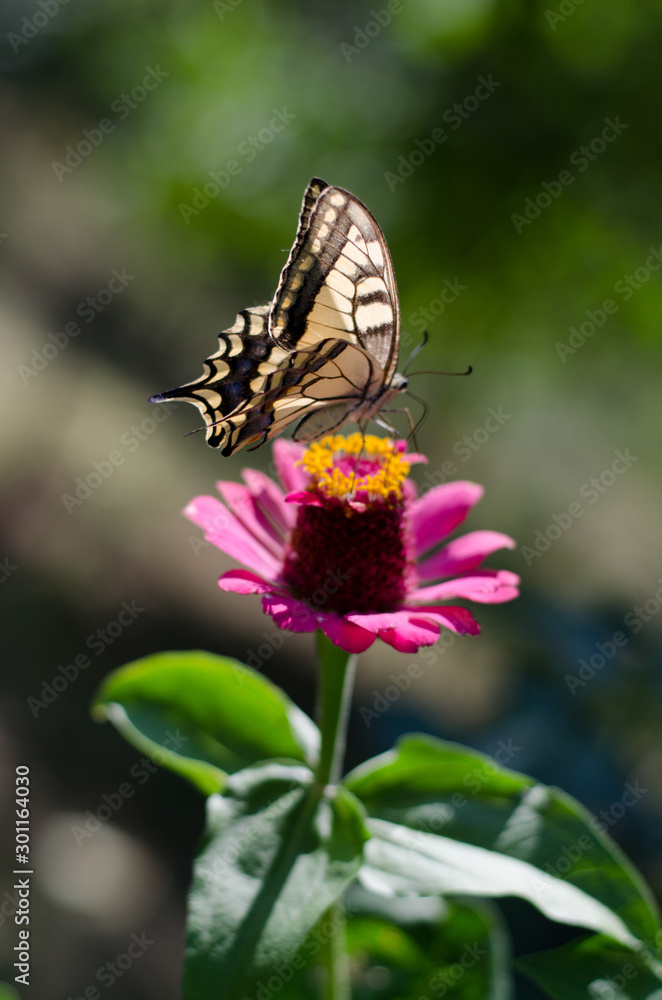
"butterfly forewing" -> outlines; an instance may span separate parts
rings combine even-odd
[[[313,180],[306,191],[295,242],[281,277],[269,316],[269,332],[276,342],[291,349],[313,346],[316,342],[331,337],[346,339],[368,351],[381,367],[388,382],[396,368],[399,334],[399,317],[397,289],[389,251],[378,224],[360,201],[342,189],[324,186],[322,181]],[[318,189],[322,189],[311,210],[309,193]]]

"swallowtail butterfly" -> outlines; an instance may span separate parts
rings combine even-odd
[[[204,374],[194,381],[150,398],[155,403],[179,398],[198,406],[206,423],[207,442],[227,456],[245,446],[258,447],[298,420],[293,439],[307,443],[333,432],[351,420],[361,426],[407,387],[406,379],[395,371],[399,344],[399,308],[396,281],[388,248],[380,227],[365,206],[349,192],[313,178],[305,191],[295,240],[271,304],[241,310],[233,326],[219,335],[220,349],[204,362]]]

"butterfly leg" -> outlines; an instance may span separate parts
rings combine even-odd
[[[358,469],[365,450],[365,429],[368,421],[363,422],[358,422],[357,426],[361,435],[362,441],[361,449],[356,460],[350,488],[350,495],[353,499],[354,495],[355,483]]]
[[[400,409],[384,409],[380,411],[380,415],[386,412],[393,413],[405,413],[408,421],[410,430],[406,441],[413,440],[416,451],[420,451],[416,435],[416,431],[427,415],[427,411],[423,416],[423,418],[414,424],[412,416],[407,407]],[[387,422],[379,419],[379,416],[372,419],[377,423],[395,435],[397,434],[397,430]]]
[[[408,436],[408,441],[410,438],[413,442],[416,452],[419,452],[420,450],[416,435],[416,426],[413,421],[411,414],[408,408],[405,408],[404,411],[407,417],[410,427],[410,432]]]
[[[386,430],[391,434],[397,436],[397,430],[387,421],[383,419],[379,416],[376,416],[369,418],[380,427]],[[403,412],[399,410],[388,411],[386,410],[381,410],[380,414],[387,412]]]

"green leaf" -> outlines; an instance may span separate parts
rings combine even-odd
[[[451,996],[457,1000],[511,1000],[512,986],[509,970],[510,952],[507,936],[497,909],[490,904],[436,898],[384,899],[366,894],[370,902],[367,906],[353,889],[349,900],[361,902],[361,911],[347,922],[348,942],[354,970],[353,996],[358,1000],[364,995],[376,1000],[417,1000],[421,997]]]
[[[230,776],[223,795],[209,798],[207,839],[195,865],[189,901],[187,952],[183,994],[184,1000],[235,1000],[254,995],[259,982],[274,976],[288,981],[306,962],[295,953],[329,906],[338,898],[360,868],[365,832],[362,806],[342,787],[325,796],[307,768],[269,762]]]
[[[11,986],[5,983],[0,983],[0,1000],[20,1000],[18,992]]]
[[[520,958],[515,963],[519,969],[537,983],[546,994],[555,1000],[635,1000],[662,1000],[662,980],[658,963],[653,967],[640,955],[604,936],[598,935],[572,942],[556,949]]]
[[[315,765],[318,752],[319,734],[313,722],[278,688],[254,670],[232,659],[201,651],[176,651],[156,654],[131,663],[110,674],[103,682],[93,704],[93,713],[97,719],[111,721],[127,740],[165,765],[190,780],[206,794],[223,789],[227,774],[265,759],[284,758]]]
[[[362,765],[345,778],[346,786],[363,802],[370,817],[367,825],[373,836],[367,845],[362,879],[369,887],[383,892],[466,893],[488,896],[516,895],[525,898],[554,920],[603,932],[630,946],[636,938],[652,946],[659,926],[654,900],[643,879],[597,822],[581,805],[563,792],[537,783],[531,778],[503,768],[484,755],[426,736],[406,736],[393,750]]]

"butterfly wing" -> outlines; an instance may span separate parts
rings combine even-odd
[[[339,338],[330,338],[317,343],[314,347],[292,352],[286,365],[268,379],[268,384],[261,396],[255,400],[241,433],[257,441],[255,447],[276,436],[295,420],[300,421],[292,438],[297,441],[312,441],[341,427],[364,403],[367,395],[378,393],[384,379],[383,370],[364,350]]]
[[[206,424],[208,443],[228,456],[245,446],[257,447],[281,433],[292,422],[301,420],[295,440],[307,441],[330,432],[344,423],[364,399],[366,390],[376,390],[383,381],[383,371],[363,350],[335,337],[317,343],[314,348],[292,351],[274,345],[266,330],[268,306],[242,310],[233,326],[219,335],[220,349],[204,362],[204,374],[193,382],[151,398],[152,403],[180,399],[193,404],[200,410]]]
[[[380,227],[365,206],[355,197],[342,189],[329,186],[319,179],[312,179],[305,193],[295,241],[281,276],[269,316],[269,332],[276,343],[292,350],[314,346],[319,341],[334,337],[344,339],[369,353],[383,370],[385,383],[390,383],[396,367],[399,343],[399,310],[397,288],[390,254]]]
[[[377,391],[383,380],[383,370],[361,349],[335,337],[317,343],[314,348],[291,352],[283,365],[263,378],[262,386],[254,392],[247,404],[239,407],[223,419],[224,439],[218,444],[225,456],[247,445],[256,448],[277,436],[295,421],[300,422],[293,436],[296,441],[312,441],[342,426],[363,403],[367,386]]]
[[[154,403],[178,398],[196,405],[205,420],[208,443],[226,456],[247,445],[256,447],[278,435],[292,422],[300,420],[293,439],[309,442],[336,429],[367,406],[378,402],[391,382],[397,360],[399,333],[399,313],[397,291],[389,251],[379,226],[363,204],[347,192],[313,178],[305,192],[295,241],[271,305],[241,310],[234,325],[219,335],[220,349],[204,362],[204,374],[194,381],[151,398]]]
[[[207,441],[213,447],[222,448],[224,454],[231,454],[226,449],[231,440],[233,427],[226,421],[230,414],[241,412],[250,407],[253,396],[263,390],[266,378],[278,369],[279,364],[286,360],[290,352],[274,345],[267,332],[268,305],[245,309],[239,313],[233,326],[219,334],[219,350],[204,361],[204,374],[194,381],[152,397],[150,402],[161,402],[180,399],[193,404],[200,410],[207,428]]]

